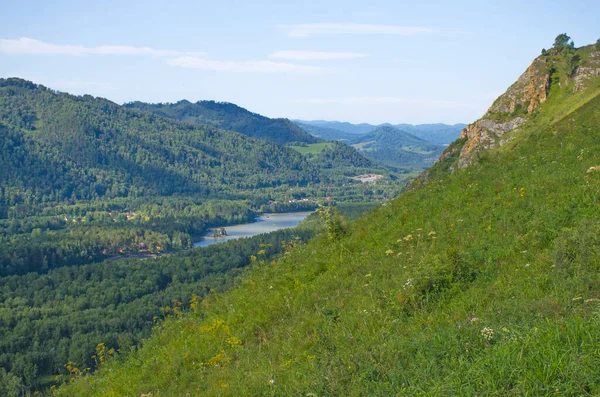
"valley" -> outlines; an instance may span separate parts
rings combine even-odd
[[[124,3],[114,4],[6,4],[6,22],[0,26],[0,397],[329,396],[600,396],[600,41],[597,37],[597,4],[550,7],[543,3],[503,4],[375,2],[305,2],[301,7],[272,2],[201,4],[184,0],[179,4]],[[558,26],[573,32],[580,47],[565,33],[548,37]]]

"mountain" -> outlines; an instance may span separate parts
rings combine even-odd
[[[365,123],[357,124],[353,124],[348,122],[330,121],[316,120],[312,121],[294,120],[296,122],[324,128],[332,129],[344,132],[348,134],[352,134],[359,135],[365,134],[373,130],[376,126],[369,124]]]
[[[286,184],[301,185],[319,180],[319,173],[302,155],[288,148],[208,126],[177,122],[117,105],[105,99],[87,96],[79,97],[57,92],[24,80],[14,79],[0,79],[0,145],[2,149],[0,185],[4,200],[9,205],[25,201],[37,201],[115,197],[184,194],[208,195],[237,188],[248,189]]]
[[[351,142],[353,146],[366,156],[380,163],[397,167],[409,167],[425,168],[431,165],[443,150],[443,146],[426,141],[406,132],[390,126],[381,126],[376,128],[367,134],[359,136]]]
[[[280,144],[297,143],[316,143],[320,140],[309,134],[287,119],[271,119],[249,111],[234,104],[224,102],[206,101],[199,101],[193,104],[185,99],[176,103],[158,104],[151,104],[140,102],[133,102],[123,105],[127,108],[143,110],[164,117],[199,125],[210,125],[221,129],[239,132],[250,137],[266,140]]]
[[[523,76],[493,104],[488,115],[465,128],[460,138],[447,148],[436,164],[406,192],[384,206],[348,225],[330,209],[320,211],[327,231],[271,263],[255,263],[229,292],[209,295],[200,305],[193,301],[188,314],[163,322],[141,348],[124,358],[106,359],[94,376],[71,375],[74,381],[58,389],[57,396],[102,395],[301,395],[600,395],[598,372],[600,329],[600,215],[599,206],[600,176],[600,49],[556,46],[537,58]]]
[[[348,133],[337,129],[319,126],[299,121],[294,121],[298,126],[307,132],[313,135],[326,140],[335,140],[343,142],[351,142],[357,138],[357,134]]]
[[[440,123],[434,124],[421,124],[417,125],[407,124],[399,124],[395,125],[387,123],[378,125],[364,124],[353,124],[345,122],[329,121],[314,121],[292,120],[299,126],[306,131],[314,135],[324,139],[330,140],[351,141],[356,139],[356,135],[365,135],[379,127],[390,126],[409,133],[424,140],[441,145],[446,145],[451,143],[458,138],[459,134],[466,124],[461,124],[449,125]]]
[[[385,165],[407,169],[423,169],[429,167],[441,153],[444,147],[452,142],[459,136],[461,131],[467,125],[461,124],[452,125],[440,124],[427,124],[419,125],[401,124],[397,125],[383,124],[378,126],[367,124],[354,125],[349,123],[318,121],[305,121],[295,120],[294,122],[302,129],[320,138],[340,141],[352,146],[365,156],[374,161]]]
[[[441,145],[446,145],[451,143],[457,139],[461,132],[466,126],[466,124],[460,124],[450,125],[438,123],[434,124],[422,124],[418,125],[404,124],[400,124],[394,125],[394,127],[407,132],[424,140]]]

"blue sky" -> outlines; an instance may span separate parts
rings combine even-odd
[[[0,77],[22,77],[61,91],[105,97],[119,103],[135,100],[154,102],[209,99],[231,102],[271,117],[336,120],[377,123],[469,123],[480,117],[491,104],[525,69],[542,48],[551,46],[556,35],[566,31],[578,46],[595,42],[600,36],[600,1],[511,1],[325,1],[124,1],[0,1]]]

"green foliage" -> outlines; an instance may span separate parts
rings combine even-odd
[[[298,142],[307,143],[318,143],[318,139],[307,133],[287,119],[271,119],[254,113],[230,103],[209,101],[200,101],[193,103],[183,100],[173,104],[151,104],[140,102],[134,102],[123,105],[131,109],[138,109],[161,116],[198,125],[209,125],[226,130],[239,132],[247,136],[282,144]]]
[[[369,133],[353,141],[353,146],[357,148],[366,156],[376,161],[390,166],[401,167],[409,167],[423,169],[431,165],[437,158],[442,151],[444,147],[424,140],[405,132],[390,126],[380,126]]]
[[[556,91],[507,146],[482,153],[480,161],[470,168],[450,174],[447,162],[432,170],[430,181],[350,224],[345,235],[332,240],[327,232],[271,263],[256,264],[233,290],[205,298],[202,311],[165,322],[139,350],[125,360],[108,362],[95,375],[85,377],[58,391],[58,396],[99,395],[267,395],[540,395],[596,395],[600,393],[598,372],[600,329],[600,212],[600,173],[595,170],[600,164],[600,96],[589,86],[585,92]]]
[[[189,307],[172,302],[186,302],[193,296],[203,297],[210,291],[222,291],[232,287],[236,279],[250,263],[250,256],[263,250],[263,259],[268,259],[283,252],[282,241],[292,241],[296,245],[304,243],[320,225],[310,221],[293,230],[283,230],[249,239],[237,240],[152,259],[126,259],[52,270],[44,274],[30,273],[25,275],[0,278],[0,366],[10,372],[0,375],[0,396],[10,395],[7,388],[39,387],[39,375],[56,374],[57,369],[71,381],[80,376],[84,368],[92,368],[105,361],[112,349],[124,357],[144,338],[149,337],[151,328],[157,321]],[[62,368],[69,361],[69,368]]]
[[[299,146],[289,146],[300,153],[304,155],[310,154],[312,155],[316,155],[318,154],[325,149],[330,147],[332,143],[325,142],[321,142],[323,143],[307,144],[309,145]]]
[[[574,44],[570,37],[565,33],[563,33],[558,35],[555,39],[554,43],[553,48],[560,50],[562,50],[568,48],[573,48]]]
[[[595,49],[598,51],[600,51],[600,39],[598,39],[595,44]]]
[[[334,207],[330,206],[322,206],[317,209],[317,212],[323,221],[326,229],[327,234],[329,239],[333,241],[338,240],[346,234],[346,226],[343,218],[341,217],[338,209]]]

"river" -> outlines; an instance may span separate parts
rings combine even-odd
[[[308,212],[272,213],[266,213],[258,217],[255,222],[229,226],[223,226],[227,232],[227,236],[216,238],[212,236],[214,228],[205,236],[199,241],[194,243],[194,247],[202,247],[235,239],[246,237],[250,237],[265,233],[287,228],[292,228],[296,226],[309,215],[314,212]]]

